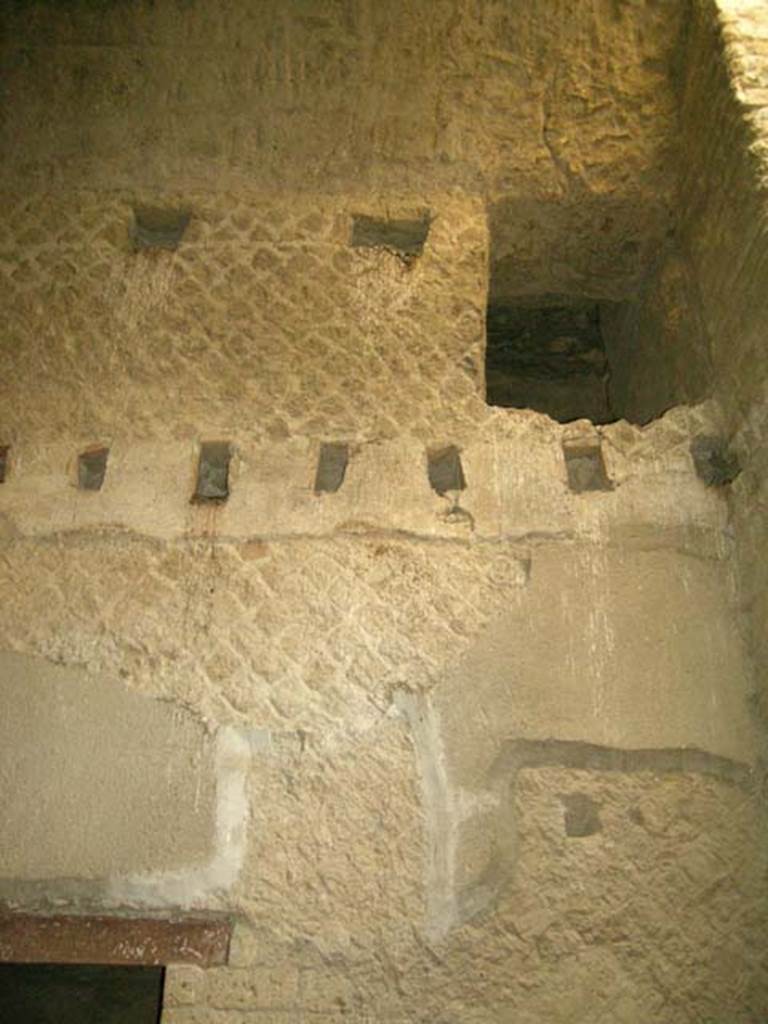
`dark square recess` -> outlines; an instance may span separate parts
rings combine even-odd
[[[342,487],[349,459],[349,446],[342,442],[325,442],[321,444],[316,473],[314,488],[316,494],[336,492]]]
[[[10,1024],[158,1024],[161,1012],[164,977],[164,967],[133,966],[31,964],[12,964],[0,964],[0,1021]]]
[[[430,217],[426,214],[416,219],[385,219],[359,214],[353,216],[351,243],[353,247],[388,249],[406,259],[413,259],[422,253],[430,229]]]
[[[612,489],[612,483],[608,478],[599,442],[579,441],[563,444],[563,450],[569,486],[573,492],[578,493],[593,491],[608,491]]]
[[[86,450],[78,456],[78,485],[80,489],[94,491],[100,490],[103,484],[106,472],[109,450],[103,446]]]
[[[229,495],[229,469],[231,457],[231,447],[229,442],[202,442],[200,449],[196,485],[192,501],[196,503],[220,503],[226,501]]]
[[[467,488],[459,450],[455,445],[450,445],[439,448],[431,449],[427,452],[427,466],[430,485],[437,494],[442,496],[449,491],[459,491]]]
[[[608,401],[607,383],[608,367],[601,329],[599,307],[592,303],[561,298],[538,305],[534,303],[491,303],[487,310],[486,381],[486,401],[495,406],[530,409],[544,413],[561,422],[587,418],[599,424],[613,419]]]
[[[177,249],[191,219],[191,214],[186,210],[149,207],[139,207],[134,210],[133,241],[136,249],[163,249],[172,251]]]

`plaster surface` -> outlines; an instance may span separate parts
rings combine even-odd
[[[213,848],[213,798],[212,745],[201,724],[183,709],[144,698],[115,681],[91,676],[76,667],[55,667],[50,661],[5,652],[0,662],[0,684],[3,696],[0,785],[5,836],[0,854],[0,872],[4,878],[36,879],[53,878],[92,880],[110,875],[174,867],[207,860]]]

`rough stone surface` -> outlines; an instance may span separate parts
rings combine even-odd
[[[709,333],[718,394],[726,419],[726,440],[732,445],[742,471],[728,491],[729,513],[737,545],[741,593],[750,648],[757,675],[756,698],[764,720],[768,721],[768,588],[764,585],[768,574],[768,396],[765,339],[768,328],[768,275],[766,217],[768,198],[768,57],[765,6],[757,0],[720,0],[719,4],[697,3],[688,44],[682,95],[682,129],[687,155],[682,182],[684,236],[700,283],[703,310]]]
[[[7,115],[3,122],[4,182],[46,189],[54,177],[63,184],[107,189],[204,188],[237,195],[244,189],[357,193],[354,212],[406,220],[435,192],[456,188],[482,192],[492,200],[498,288],[505,293],[529,289],[533,270],[544,291],[567,292],[579,285],[611,294],[626,292],[669,225],[675,176],[668,159],[677,128],[671,73],[685,7],[676,0],[616,2],[609,0],[547,0],[519,6],[493,0],[480,6],[449,0],[431,1],[427,17],[421,3],[319,0],[310,6],[273,3],[244,9],[238,0],[200,0],[184,6],[164,2],[134,10],[122,4],[78,2],[74,9],[39,0],[2,6]],[[365,209],[361,197],[404,193],[410,209],[402,217],[395,208]],[[195,202],[135,196],[134,204],[197,212]],[[598,234],[604,244],[584,247],[583,239]]]
[[[350,248],[351,211],[346,200],[329,197],[278,198],[245,193],[234,197],[198,189],[185,195],[196,213],[177,251],[134,251],[130,241],[131,193],[125,192],[11,193],[0,247],[10,309],[0,356],[0,436],[6,444],[23,437],[28,444],[77,435],[84,445],[120,437],[135,439],[285,439],[291,436],[388,437],[409,432],[429,442],[435,432],[465,433],[487,415],[481,378],[487,244],[483,207],[478,200],[434,194],[431,200],[441,216],[433,224],[422,256],[410,266],[388,250]],[[23,390],[33,375],[39,400]]]
[[[211,748],[200,780],[211,832],[190,832],[185,800],[159,798],[150,828],[136,828],[118,857],[92,843],[86,861],[69,815],[46,814],[35,847],[2,834],[0,895],[22,907],[166,914],[181,908],[231,913],[235,921],[229,964],[207,970],[170,966],[162,1024],[432,1024],[704,1024],[762,1024],[768,1017],[766,838],[763,779],[768,641],[766,463],[766,24],[764,6],[745,0],[595,0],[263,3],[7,3],[3,7],[5,216],[0,227],[0,444],[12,446],[0,497],[0,649],[3,663],[28,666],[14,679],[5,757],[12,773],[23,753],[50,792],[81,793],[54,756],[67,722],[45,731],[47,758],[33,736],[55,712],[36,691],[37,671],[70,673],[107,708],[95,724],[78,700],[60,705],[76,740],[70,769],[94,750],[103,788],[124,701],[148,708],[147,742],[176,714]],[[548,305],[557,295],[600,312],[611,405],[627,419],[604,424],[485,404],[487,306]],[[700,435],[724,437],[743,469],[727,487],[709,487],[698,477],[690,446]],[[192,504],[201,442],[231,446],[227,502]],[[188,211],[190,219],[175,248],[136,247],[134,210]],[[566,454],[599,448],[610,490],[571,489]],[[117,793],[85,792],[106,835],[122,836],[132,819]],[[427,452],[460,451],[463,488],[431,488]],[[348,445],[344,486],[316,488],[320,445]],[[98,492],[78,489],[78,453],[108,446],[110,467]],[[17,814],[19,836],[35,828],[34,795]],[[430,222],[421,252],[403,225]],[[355,217],[374,244],[354,246]]]
[[[668,243],[655,258],[634,297],[623,303],[604,304],[601,308],[601,322],[609,365],[608,386],[609,403],[615,412],[634,422],[645,423],[679,403],[700,401],[712,392],[714,385],[710,341],[701,311],[701,299],[689,256]]]

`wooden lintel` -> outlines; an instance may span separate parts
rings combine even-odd
[[[0,962],[35,963],[139,965],[191,964],[203,967],[221,965],[227,962],[232,923],[223,918],[180,917],[167,919],[106,916],[54,915],[49,916],[14,913],[0,913]]]

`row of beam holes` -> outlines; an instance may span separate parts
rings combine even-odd
[[[229,495],[229,469],[232,452],[231,446],[226,442],[207,442],[202,444],[199,457],[196,486],[192,501],[196,503],[218,503],[226,501]],[[318,495],[338,492],[344,481],[350,455],[349,446],[342,442],[323,442],[320,447],[314,482],[314,493]],[[458,449],[454,445],[436,450],[430,450],[427,454],[428,479],[434,491],[441,495],[450,490],[463,490],[466,486]]]
[[[608,477],[599,440],[578,439],[564,442],[562,447],[569,488],[576,493],[613,490],[613,484]],[[222,503],[229,497],[229,471],[232,449],[228,442],[217,441],[201,443],[193,503]],[[708,486],[719,486],[730,483],[738,476],[740,469],[736,457],[719,438],[701,434],[691,442],[690,450],[697,474]],[[459,450],[454,444],[427,450],[427,474],[431,488],[439,495],[466,489],[466,482]],[[345,478],[350,455],[348,444],[341,442],[321,443],[314,483],[314,494],[334,493],[340,490]],[[99,491],[103,487],[110,449],[102,446],[93,446],[80,453],[77,465],[77,482],[80,490]],[[10,445],[0,445],[0,484],[5,483],[10,467]]]
[[[422,254],[431,227],[431,213],[423,209],[415,218],[385,219],[353,213],[350,241],[351,247],[385,250],[396,256],[408,267]],[[132,240],[136,250],[176,250],[193,216],[189,210],[150,207],[135,207]],[[569,488],[576,493],[611,490],[613,486],[607,475],[599,441],[579,440],[562,444]],[[739,473],[738,461],[722,438],[701,434],[691,442],[690,450],[697,474],[709,487],[730,483]],[[229,447],[223,442],[211,442],[204,446],[198,473],[198,483],[192,500],[196,502],[218,502],[226,500],[228,492]],[[458,449],[449,446],[428,452],[428,475],[431,486],[438,494],[465,489],[466,485]],[[316,494],[336,492],[341,487],[348,462],[348,447],[340,443],[327,443],[321,449],[314,489]],[[90,490],[100,490],[106,466],[106,449],[81,455],[78,476],[80,488]],[[551,319],[560,333],[562,309],[533,312],[548,323]],[[0,483],[4,479],[8,448],[0,450]],[[518,403],[499,400],[498,405],[514,405]],[[497,404],[490,396],[487,401]]]
[[[228,442],[215,441],[201,443],[195,488],[192,503],[223,503],[229,496],[229,476],[232,448]],[[599,447],[563,446],[569,483],[574,492],[610,489]],[[439,495],[466,489],[466,482],[459,450],[454,444],[427,450],[427,474],[431,488]],[[319,494],[338,492],[344,481],[350,455],[348,444],[341,442],[324,442],[320,447],[314,482],[314,493]],[[79,489],[87,491],[100,491],[104,483],[109,455],[108,447],[95,446],[79,453],[77,465],[77,481]],[[10,446],[0,446],[0,483],[4,483],[9,469]]]
[[[361,214],[353,214],[350,245],[355,248],[369,248],[386,250],[396,256],[407,266],[422,254],[431,224],[431,213],[422,210],[414,219],[383,219]],[[177,250],[192,218],[189,210],[148,207],[136,207],[134,211],[134,219],[131,238],[135,250]]]
[[[202,444],[199,457],[196,488],[192,499],[194,503],[218,503],[226,501],[229,495],[229,468],[232,451],[228,442],[208,442]],[[563,449],[569,485],[575,493],[613,489],[607,476],[599,444],[580,443],[564,444]],[[427,450],[427,473],[430,486],[439,495],[466,490],[466,482],[459,450],[454,444]],[[339,491],[344,481],[350,456],[348,444],[341,442],[326,442],[321,444],[314,481],[314,491],[317,495]]]
[[[385,250],[398,257],[407,267],[421,255],[431,226],[431,213],[424,210],[412,219],[384,219],[353,213],[350,243],[351,247]],[[193,216],[189,210],[148,207],[135,207],[132,235],[135,250],[176,250]],[[611,490],[613,485],[607,476],[599,441],[564,442],[563,449],[569,487],[576,493]],[[739,473],[739,463],[723,439],[702,434],[692,442],[690,450],[697,474],[709,487],[731,483]],[[449,447],[428,454],[428,472],[431,485],[439,495],[451,490],[462,490],[466,486],[457,448]],[[221,501],[226,499],[228,470],[223,469],[224,459],[222,443],[211,443],[211,456],[200,469],[206,479],[199,482],[193,501]],[[339,489],[343,481],[348,455],[345,445],[328,443],[322,447],[315,485],[315,493],[330,493]],[[99,477],[98,467],[81,466],[80,487],[98,491],[103,480],[105,460]],[[533,320],[551,321],[561,335],[563,309],[533,310]],[[515,405],[519,403],[493,399],[489,396],[490,404]],[[4,474],[5,461],[1,451],[0,483]],[[95,455],[87,458],[98,461]],[[492,340],[489,327],[489,345]],[[216,454],[215,446],[222,449]]]

